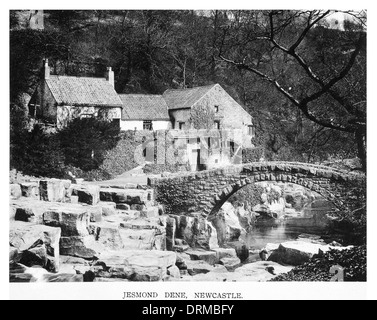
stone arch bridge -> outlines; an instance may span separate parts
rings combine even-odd
[[[340,210],[344,210],[348,204],[359,197],[361,188],[366,188],[366,176],[362,174],[352,173],[328,167],[303,163],[287,162],[267,162],[263,163],[251,163],[192,173],[176,173],[163,178],[149,178],[149,186],[155,190],[156,201],[165,206],[166,213],[180,215],[194,215],[201,214],[204,218],[216,213],[229,198],[239,190],[249,184],[266,181],[286,182],[299,185],[318,193],[331,202]]]

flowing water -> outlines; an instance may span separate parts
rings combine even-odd
[[[331,233],[331,231],[325,218],[325,216],[331,209],[331,205],[322,201],[321,202],[311,204],[302,210],[297,217],[293,217],[280,220],[272,220],[258,221],[242,240],[253,250],[259,250],[265,247],[269,243],[274,243],[279,244],[286,241],[295,240],[302,234],[307,234],[319,236],[326,242],[339,241],[339,236]]]

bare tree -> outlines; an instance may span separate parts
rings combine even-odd
[[[354,24],[359,26],[358,31],[332,30],[326,24],[333,11],[316,11],[280,11],[231,13],[230,23],[223,27],[223,33],[219,43],[219,55],[220,59],[240,69],[253,73],[263,80],[269,82],[311,121],[322,127],[354,134],[358,149],[358,155],[362,162],[363,169],[366,170],[366,117],[365,76],[362,72],[365,61],[366,34],[365,30],[366,22],[365,12],[344,12],[351,17]],[[297,73],[304,74],[306,87],[300,90],[295,89],[298,77],[290,75],[277,76],[270,67],[277,61],[293,65]],[[325,42],[320,50],[311,47],[310,37],[319,30],[328,30],[330,35],[338,37],[336,41]],[[362,93],[360,94],[360,82]],[[323,38],[327,36],[322,33]]]

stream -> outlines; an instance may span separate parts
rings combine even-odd
[[[286,241],[297,240],[298,237],[303,234],[307,234],[319,236],[327,243],[340,240],[339,234],[333,234],[330,229],[324,218],[327,212],[331,211],[331,204],[321,201],[318,202],[314,202],[306,207],[294,217],[290,217],[280,220],[271,219],[271,220],[258,221],[246,235],[242,237],[242,240],[249,246],[251,250],[259,250],[265,247],[269,243],[274,243],[279,244]]]

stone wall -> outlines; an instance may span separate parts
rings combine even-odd
[[[272,163],[253,163],[189,174],[174,174],[166,178],[151,178],[148,184],[156,190],[156,200],[165,206],[167,213],[181,215],[191,215],[199,212],[205,217],[211,214],[216,214],[229,197],[245,186],[256,182],[269,181],[286,182],[299,185],[318,193],[331,202],[339,209],[344,209],[346,204],[356,198],[360,188],[364,188],[366,184],[366,179],[365,175],[354,174],[326,167],[300,163],[270,162]]]

